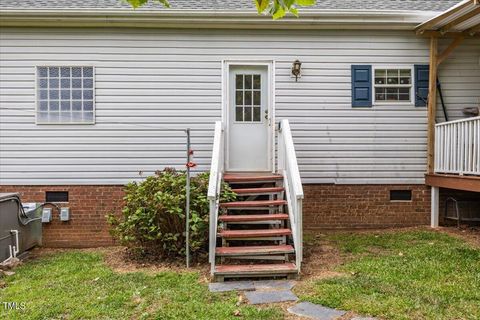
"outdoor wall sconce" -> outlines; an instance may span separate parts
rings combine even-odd
[[[295,80],[296,82],[298,81],[298,77],[300,77],[301,73],[301,66],[302,64],[298,59],[293,62],[292,71],[291,71],[293,76],[295,76]]]

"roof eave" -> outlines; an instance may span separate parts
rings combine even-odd
[[[111,9],[77,10],[67,9],[38,9],[34,10],[22,9],[1,9],[0,14],[0,26],[5,27],[127,27],[157,28],[161,27],[184,28],[284,28],[295,29],[372,29],[395,30],[412,30],[420,23],[438,14],[438,12],[426,11],[405,11],[371,10],[366,11],[350,10],[302,10],[299,18],[289,17],[275,21],[270,17],[259,15],[252,11],[181,10],[145,10]]]

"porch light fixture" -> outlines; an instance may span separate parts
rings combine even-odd
[[[295,76],[295,80],[297,83],[298,79],[298,78],[301,74],[301,66],[302,64],[298,59],[293,62],[292,69],[291,71],[293,76]]]

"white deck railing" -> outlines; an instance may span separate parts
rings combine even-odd
[[[460,120],[452,121],[436,124],[435,133],[435,173],[443,173],[464,175],[480,175],[480,116]]]
[[[215,124],[215,128],[213,145],[211,166],[210,171],[208,193],[208,197],[210,209],[209,218],[209,261],[211,265],[211,273],[213,274],[215,267],[215,253],[216,247],[217,229],[219,206],[221,188],[222,176],[224,167],[224,138],[223,125],[221,121],[217,121]]]
[[[303,235],[302,216],[303,188],[301,182],[294,145],[288,120],[282,120],[279,124],[278,147],[278,173],[282,174],[284,178],[284,185],[288,206],[288,213],[292,231],[292,235],[295,249],[296,259],[296,265],[299,272],[301,267],[301,263],[303,259]]]

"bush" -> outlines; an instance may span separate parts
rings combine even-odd
[[[175,258],[185,256],[185,216],[186,194],[186,172],[172,169],[166,169],[162,171],[157,171],[154,176],[150,176],[140,183],[134,182],[126,186],[125,206],[120,217],[113,214],[108,215],[108,220],[112,227],[111,232],[122,244],[140,253],[166,258]],[[191,178],[190,209],[190,242],[191,254],[194,258],[207,251],[208,244],[209,214],[209,202],[207,197],[209,174],[203,173]],[[235,199],[235,195],[225,183],[222,187],[221,201],[231,201]]]

